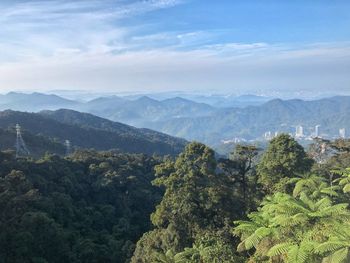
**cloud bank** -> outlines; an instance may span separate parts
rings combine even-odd
[[[319,92],[350,93],[350,42],[301,44],[275,43],[213,43],[217,33],[206,31],[176,32],[152,32],[153,24],[129,23],[133,18],[148,15],[181,5],[184,1],[168,0],[136,1],[104,1],[103,5],[98,1],[21,1],[1,4],[0,29],[0,91],[29,90],[44,91],[56,89],[120,91],[163,91],[167,90],[198,91],[208,91],[228,93],[257,93],[261,94],[303,92]]]

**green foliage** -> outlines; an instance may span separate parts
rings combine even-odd
[[[333,142],[330,143],[330,147],[334,148],[336,150],[341,153],[350,153],[350,140],[348,139],[338,139]]]
[[[254,209],[256,206],[257,200],[260,196],[256,194],[258,186],[257,183],[257,179],[255,169],[259,149],[253,145],[236,145],[235,149],[231,154],[229,159],[219,159],[218,165],[223,171],[223,172],[227,177],[232,189],[236,189],[240,192],[237,195],[237,197],[244,206],[242,210],[242,216],[248,211]]]
[[[296,184],[294,185],[293,196],[296,197],[301,195],[299,194],[305,193],[310,196],[310,197],[315,198],[319,197],[323,195],[335,196],[339,196],[336,190],[340,190],[338,185],[333,186],[335,185],[330,186],[325,178],[311,173],[308,173],[304,174],[300,177],[293,178],[288,181],[288,183]]]
[[[344,193],[350,193],[350,168],[347,168],[343,171],[333,171],[336,173],[341,175],[342,176],[334,181],[337,182],[342,189]]]
[[[229,232],[227,224],[238,215],[237,207],[232,205],[235,201],[234,193],[226,183],[228,179],[225,175],[217,173],[217,165],[214,153],[211,149],[200,143],[191,143],[186,148],[184,152],[180,154],[175,163],[169,160],[156,167],[156,173],[157,177],[154,181],[155,185],[166,188],[162,201],[157,207],[151,218],[156,230],[146,234],[138,243],[132,262],[156,262],[155,259],[159,257],[159,253],[166,255],[167,251],[172,250],[176,255],[176,261],[180,258],[188,260],[193,260],[201,257],[197,249],[205,248],[196,242],[206,233],[211,232],[215,232],[221,230],[223,236]],[[215,254],[215,246],[207,249],[208,255]],[[226,244],[230,244],[231,240],[221,241]]]
[[[1,160],[0,177],[0,251],[0,262],[126,262],[132,255],[136,242],[142,234],[150,229],[149,215],[160,198],[161,192],[150,184],[154,176],[153,167],[159,162],[151,158],[141,155],[128,155],[84,151],[79,152],[67,159],[63,159],[57,156],[49,155],[39,161],[27,160],[16,161],[10,154],[0,153]]]
[[[79,151],[64,159],[58,156],[47,154],[40,160],[26,159],[16,160],[11,152],[0,152],[0,262],[54,262],[85,262],[180,263],[269,263],[314,263],[325,262],[346,263],[350,261],[350,212],[349,207],[350,179],[350,169],[345,169],[347,151],[337,154],[324,163],[315,165],[311,173],[311,162],[300,145],[288,135],[281,135],[274,139],[258,164],[258,150],[253,146],[238,146],[230,158],[217,161],[213,150],[200,143],[190,143],[175,161],[167,157],[163,161],[143,155],[120,154],[113,152]],[[340,166],[334,164],[335,157]],[[233,221],[236,225],[232,234]],[[265,192],[272,194],[264,197]]]
[[[259,179],[259,181],[263,186],[267,193],[271,193],[281,191],[286,191],[286,183],[290,177],[291,178],[298,174],[302,174],[309,171],[312,165],[312,160],[308,158],[302,146],[297,143],[293,138],[286,134],[282,134],[273,139],[272,139],[257,168]]]
[[[42,156],[47,152],[59,154],[64,156],[65,151],[65,147],[62,142],[58,142],[51,139],[38,134],[34,135],[25,130],[21,133],[23,133],[23,137],[29,149],[30,149],[31,155],[38,158]],[[12,129],[7,129],[5,130],[0,128],[0,150],[10,150],[15,151],[16,132],[13,126]]]
[[[234,230],[234,234],[241,237],[241,242],[237,248],[242,251],[247,250],[254,250],[254,258],[264,258],[264,260],[271,260],[278,262],[308,263],[317,262],[336,262],[343,263],[348,262],[350,258],[348,253],[350,236],[350,211],[348,208],[348,203],[338,203],[332,200],[332,197],[342,195],[341,189],[336,183],[342,180],[335,181],[333,186],[328,185],[324,179],[315,175],[307,175],[303,177],[290,180],[295,183],[293,196],[285,193],[276,193],[272,196],[267,197],[258,211],[248,215],[250,221],[236,221],[237,225]]]
[[[236,255],[234,247],[230,241],[224,239],[220,233],[208,232],[209,233],[204,233],[202,237],[198,238],[195,242],[192,247],[188,247],[184,248],[181,252],[175,253],[174,249],[170,249],[164,252],[158,251],[153,251],[151,255],[147,254],[147,250],[141,255],[136,262],[136,254],[138,252],[137,249],[133,259],[136,263],[137,262],[178,263],[228,263],[232,262],[239,263],[243,263],[245,258]],[[140,247],[140,244],[137,245]]]

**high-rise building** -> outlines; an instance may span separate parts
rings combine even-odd
[[[264,133],[264,136],[265,140],[271,140],[272,138],[272,136],[271,131],[268,131]]]
[[[298,137],[303,137],[304,136],[303,131],[303,127],[301,125],[297,125],[299,126],[296,126],[296,131],[295,136]]]
[[[342,139],[346,138],[346,129],[345,128],[341,128],[340,130],[339,128],[339,134],[340,138],[344,138]]]
[[[320,137],[320,125],[316,125],[315,128],[315,137]]]

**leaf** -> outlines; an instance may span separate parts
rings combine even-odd
[[[325,242],[316,247],[315,250],[316,252],[322,254],[326,252],[330,252],[335,251],[344,247],[344,243],[340,241],[329,241]]]
[[[346,184],[343,189],[344,194],[345,193],[349,193],[350,191],[350,183],[348,184]]]
[[[325,263],[345,263],[349,262],[349,252],[348,248],[344,248],[340,249],[328,256],[324,258],[322,262]]]
[[[267,254],[269,257],[273,257],[285,254],[289,253],[287,252],[296,244],[289,242],[283,242],[285,243],[281,243],[274,246],[269,250]]]

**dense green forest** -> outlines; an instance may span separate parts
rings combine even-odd
[[[0,156],[0,262],[102,262],[167,263],[286,262],[301,263],[334,262],[345,263],[350,261],[350,211],[348,207],[350,198],[350,140],[327,141],[319,139],[306,151],[290,136],[283,134],[271,140],[265,152],[253,145],[237,145],[228,158],[218,158],[213,150],[201,143],[191,142],[178,157],[151,157],[141,154],[123,154],[112,152],[78,151],[68,157],[63,158],[56,155],[47,155],[39,159],[15,159],[11,152],[2,152]]]
[[[92,151],[81,151],[65,159],[51,154],[38,160],[22,159],[16,160],[11,153],[1,153],[0,208],[0,262],[125,262],[131,257],[136,242],[143,233],[150,229],[149,215],[161,198],[162,191],[151,185],[153,177],[153,168],[159,161],[144,155],[136,155],[105,153],[100,153]]]

